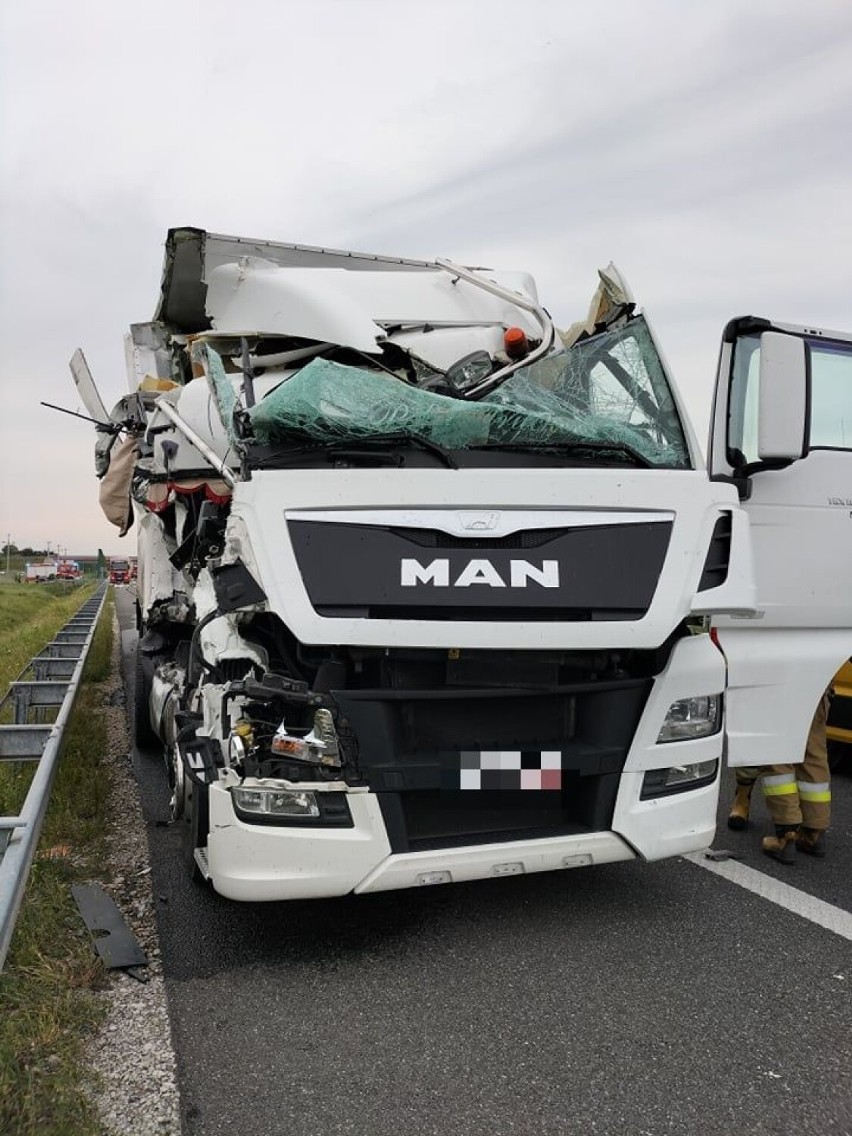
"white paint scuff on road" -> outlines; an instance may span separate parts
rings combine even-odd
[[[748,890],[852,942],[852,914],[776,879],[735,861],[711,861],[706,859],[703,852],[688,853],[683,858]]]

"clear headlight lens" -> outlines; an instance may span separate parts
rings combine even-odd
[[[321,815],[316,799],[316,795],[312,792],[264,787],[234,787],[232,790],[234,806],[241,811],[267,817],[296,818],[316,818]]]
[[[667,795],[710,784],[715,780],[719,764],[717,758],[700,762],[674,766],[664,769],[651,770],[645,773],[641,793],[641,799]]]
[[[685,699],[674,702],[670,707],[656,742],[662,743],[700,738],[714,734],[720,730],[722,717],[722,694],[716,694]]]

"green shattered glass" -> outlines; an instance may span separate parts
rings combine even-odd
[[[348,366],[318,357],[286,379],[246,412],[254,439],[267,445],[293,433],[328,444],[409,435],[453,450],[490,446],[533,449],[550,446],[587,444],[629,448],[655,466],[688,467],[688,454],[680,422],[663,369],[644,320],[640,316],[624,327],[582,341],[518,371],[479,401],[469,401],[422,389],[385,372]],[[236,398],[232,385],[215,352],[207,345],[208,367],[224,423],[231,424]]]

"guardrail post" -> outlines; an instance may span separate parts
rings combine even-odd
[[[27,723],[30,703],[30,693],[27,687],[21,687],[13,690],[14,706],[14,720],[16,724],[22,724]]]

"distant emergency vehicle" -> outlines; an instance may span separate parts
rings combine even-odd
[[[130,561],[126,558],[110,558],[109,563],[109,582],[112,584],[126,584],[130,583],[131,577]]]

